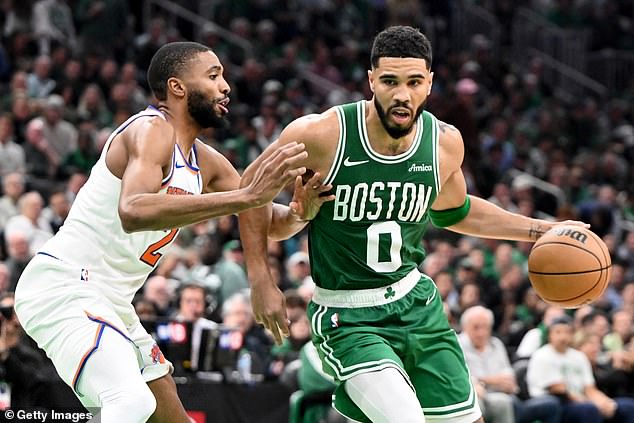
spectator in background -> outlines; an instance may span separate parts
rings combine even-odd
[[[35,30],[34,35],[38,41],[40,54],[49,54],[51,49],[51,42],[54,41],[69,47],[74,50],[77,46],[77,43],[72,12],[66,1],[67,0],[39,0],[34,4],[32,12],[32,26]]]
[[[27,81],[27,93],[30,98],[43,99],[51,95],[56,86],[56,81],[50,78],[51,64],[51,60],[49,56],[45,55],[41,55],[35,60],[32,73],[28,74]]]
[[[102,128],[112,124],[112,114],[109,109],[108,109],[101,90],[98,84],[93,83],[88,85],[87,85],[80,97],[77,109],[78,117],[86,121],[93,122],[98,128]]]
[[[4,228],[8,220],[19,213],[17,202],[24,192],[25,187],[23,174],[19,173],[11,173],[6,175],[2,179],[3,194],[0,198],[0,228]]]
[[[214,266],[214,271],[220,279],[222,284],[219,290],[220,302],[222,302],[240,291],[250,288],[244,268],[244,258],[240,241],[236,240],[230,240],[222,247],[222,259]]]
[[[5,236],[9,237],[14,233],[21,233],[27,238],[31,255],[35,254],[45,242],[53,236],[53,232],[50,224],[44,216],[42,216],[43,202],[42,196],[37,191],[32,191],[24,194],[18,201],[19,214],[10,218],[7,222],[5,229]]]
[[[554,319],[565,316],[564,310],[560,307],[556,306],[548,306],[544,313],[541,321],[537,327],[531,329],[525,333],[516,351],[516,356],[519,358],[528,358],[538,349],[547,343],[548,337],[548,328]]]
[[[180,287],[177,297],[177,309],[174,316],[175,319],[187,322],[194,322],[205,316],[206,302],[206,291],[204,286],[193,283],[189,283]]]
[[[14,292],[20,277],[25,268],[32,257],[30,251],[27,237],[23,233],[17,232],[9,234],[5,234],[5,236],[8,258],[4,261],[9,271],[10,282],[8,291]]]
[[[30,175],[29,182],[35,189],[47,192],[51,189],[59,172],[61,160],[58,154],[44,133],[44,122],[37,118],[30,121],[26,128],[26,139],[27,143],[24,147],[27,172]]]
[[[172,296],[173,290],[166,278],[162,276],[153,276],[148,278],[143,289],[143,299],[153,303],[156,307],[158,316],[168,316],[170,313],[170,304],[172,300]]]
[[[44,363],[38,353],[28,346],[21,326],[13,310],[14,300],[12,293],[6,293],[0,296],[0,379],[10,387],[10,407],[16,409],[30,408],[42,404],[47,393],[45,383],[46,372],[44,370]]]
[[[561,408],[556,398],[551,396],[547,396],[522,402],[515,396],[519,391],[514,371],[511,367],[507,351],[501,340],[491,335],[494,319],[492,311],[482,306],[475,306],[466,310],[461,317],[461,324],[463,331],[458,338],[463,349],[483,410],[486,421],[508,423],[516,421],[520,423],[530,423],[537,419],[544,423],[558,423],[561,415]]]
[[[634,422],[634,400],[627,398],[612,399],[596,388],[590,361],[583,353],[571,347],[573,339],[573,320],[566,316],[554,319],[549,328],[548,343],[533,353],[529,361],[527,373],[527,383],[531,397],[539,397],[550,394],[561,398],[563,405],[563,423],[602,423],[604,418],[612,422]]]
[[[286,266],[287,276],[291,285],[296,288],[302,285],[306,279],[310,277],[311,272],[309,258],[308,254],[302,251],[299,251],[294,253],[289,257]]]
[[[9,269],[5,263],[1,262],[0,263],[0,295],[2,295],[9,291],[10,284],[11,282],[10,277],[11,277]]]
[[[118,57],[122,55],[122,51],[127,47],[126,43],[128,34],[128,3],[124,0],[79,0],[76,5],[75,9],[75,17],[79,24],[79,33],[81,41],[81,47],[84,52],[98,52],[106,56],[111,55]]]
[[[595,380],[597,388],[602,392],[612,398],[623,397],[627,396],[632,397],[633,393],[629,381],[631,374],[631,362],[627,363],[619,363],[619,367],[615,366],[601,358],[601,338],[594,334],[583,332],[577,332],[574,336],[573,343],[574,348],[585,354],[589,361],[592,368],[592,373]],[[626,364],[627,368],[622,368],[623,364]]]
[[[70,202],[63,191],[56,191],[50,195],[48,207],[43,210],[42,214],[49,222],[53,232],[55,234],[63,224],[70,210]]]
[[[26,169],[24,151],[22,147],[15,142],[13,122],[10,114],[6,113],[0,113],[0,177],[3,177],[10,173],[16,172],[24,174]]]
[[[96,150],[93,130],[87,127],[80,127],[77,140],[78,145],[76,150],[69,154],[64,161],[63,166],[65,173],[78,171],[83,173],[88,174],[99,158],[99,154]]]
[[[71,123],[63,119],[63,115],[65,104],[64,100],[61,96],[54,94],[47,98],[44,108],[44,118],[40,118],[44,124],[42,128],[44,137],[48,140],[55,151],[60,160],[64,160],[68,155],[77,149],[77,131]]]
[[[243,348],[252,354],[252,365],[251,372],[255,374],[265,374],[269,371],[270,355],[270,350],[272,345],[272,341],[265,331],[263,327],[255,324],[254,316],[252,310],[249,296],[243,292],[239,292],[234,294],[223,302],[222,309],[222,323],[227,326],[236,328],[243,334]]]

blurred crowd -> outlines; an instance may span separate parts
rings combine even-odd
[[[49,363],[21,332],[10,308],[13,290],[22,271],[38,248],[59,229],[111,131],[152,101],[144,75],[153,53],[166,42],[193,38],[213,48],[225,66],[225,76],[231,85],[230,129],[204,131],[200,139],[222,152],[239,169],[244,169],[296,117],[371,96],[367,82],[368,55],[373,35],[388,24],[406,24],[422,28],[434,42],[434,85],[426,108],[461,131],[466,147],[464,170],[470,193],[486,198],[506,209],[529,216],[585,220],[607,242],[614,263],[609,289],[598,302],[573,312],[550,308],[536,296],[527,278],[527,257],[532,244],[471,239],[431,228],[423,240],[428,255],[420,269],[434,278],[445,303],[447,316],[460,335],[486,416],[493,422],[530,421],[533,400],[545,394],[542,387],[531,385],[532,354],[557,342],[584,354],[597,387],[608,399],[580,390],[579,395],[606,417],[628,412],[629,403],[610,400],[634,395],[634,182],[634,83],[607,98],[576,98],[573,103],[560,99],[544,79],[544,63],[536,57],[523,69],[492,53],[490,39],[475,33],[466,50],[451,49],[452,15],[460,3],[408,0],[327,0],[313,1],[249,0],[218,2],[203,14],[249,43],[250,49],[228,43],[213,24],[194,29],[190,23],[157,14],[144,23],[140,3],[121,0],[2,0],[0,18],[0,231],[0,305],[2,329],[0,333],[0,381],[12,388],[11,406],[38,402],[38,382],[55,377]],[[134,301],[142,320],[167,317],[191,322],[204,318],[239,328],[254,359],[253,370],[310,393],[329,392],[333,385],[314,363],[315,351],[310,350],[310,325],[304,312],[312,292],[306,231],[285,242],[269,242],[270,267],[286,297],[292,333],[283,346],[274,346],[270,337],[253,321],[236,217],[227,216],[185,228]],[[502,22],[510,22],[518,4],[532,7],[559,26],[595,28],[592,48],[634,48],[634,1],[535,0],[531,1],[485,0],[475,2],[494,12]],[[562,323],[569,332],[555,339],[550,327],[565,316],[574,320]],[[488,356],[505,357],[508,366],[485,365]],[[198,1],[179,2],[197,12]],[[285,191],[277,200],[287,205],[291,194]],[[327,404],[313,419],[327,418]]]

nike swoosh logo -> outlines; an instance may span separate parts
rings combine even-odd
[[[436,292],[438,291],[434,290],[433,294],[428,298],[425,305],[426,305],[426,306],[430,304],[433,299],[435,298],[436,294]]]
[[[175,165],[176,168],[182,168],[186,166],[184,165],[179,165],[177,162]]]
[[[345,157],[347,158],[343,161],[344,166],[348,167],[355,166],[367,163],[370,160],[355,161],[351,161],[349,157]]]

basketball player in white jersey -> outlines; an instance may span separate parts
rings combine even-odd
[[[85,406],[100,408],[101,421],[105,423],[144,422],[189,422],[170,374],[172,366],[164,357],[151,337],[143,328],[131,304],[132,299],[182,226],[264,205],[275,197],[283,187],[295,179],[296,195],[292,207],[276,206],[270,220],[278,238],[290,237],[305,225],[305,220],[316,213],[323,199],[317,196],[329,187],[322,187],[315,176],[303,187],[300,177],[306,169],[295,164],[307,157],[303,146],[295,144],[274,153],[266,151],[253,164],[258,167],[255,178],[246,188],[239,189],[240,176],[223,156],[195,138],[203,128],[224,126],[230,88],[223,77],[223,68],[217,56],[208,48],[197,43],[181,42],[165,45],[157,51],[148,70],[148,82],[158,101],[157,109],[151,106],[130,118],[111,134],[87,183],[79,193],[65,223],[56,236],[44,245],[25,270],[16,289],[16,312],[26,331],[50,357],[62,379],[69,384]]]

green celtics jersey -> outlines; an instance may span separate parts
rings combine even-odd
[[[324,183],[332,183],[336,200],[324,204],[310,226],[309,242],[312,276],[319,287],[332,290],[377,288],[391,284],[401,279],[421,263],[425,255],[421,242],[429,218],[427,212],[433,203],[439,190],[438,147],[438,121],[431,113],[423,112],[416,123],[414,140],[407,151],[393,156],[382,155],[373,150],[368,139],[365,116],[366,101],[362,101],[336,107],[340,130],[340,134],[335,158]]]

